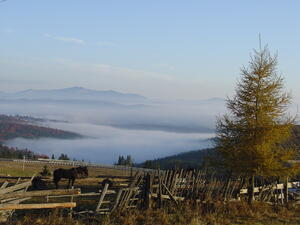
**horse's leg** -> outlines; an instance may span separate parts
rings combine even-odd
[[[75,178],[72,178],[72,187],[74,187]]]
[[[58,183],[60,180],[59,178],[55,178],[54,181],[56,188],[57,190],[59,188]]]
[[[70,188],[71,178],[69,178],[68,183],[68,190]]]

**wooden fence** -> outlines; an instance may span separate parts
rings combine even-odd
[[[0,188],[0,222],[5,222],[9,216],[11,216],[14,210],[25,209],[32,209],[55,208],[72,208],[76,207],[76,202],[50,203],[28,204],[21,204],[21,202],[27,201],[34,197],[37,197],[53,195],[76,195],[80,194],[80,189],[75,189],[53,190],[29,191],[27,191],[31,183],[34,178],[34,175],[30,180],[22,183],[20,183],[20,179],[14,184],[10,186],[8,182],[4,182]]]
[[[27,164],[44,164],[68,166],[76,167],[79,166],[86,166],[96,168],[104,168],[113,169],[130,171],[134,171],[149,172],[153,171],[152,169],[148,169],[144,168],[127,166],[118,165],[114,165],[100,164],[83,162],[79,161],[63,160],[42,159],[33,160],[23,159],[6,159],[0,158],[0,161],[6,161],[17,162]]]
[[[126,187],[117,186],[117,188],[108,183],[105,184],[99,194],[97,193],[90,193],[91,195],[98,196],[99,199],[94,211],[89,211],[89,213],[104,214],[108,214],[116,210],[123,210],[135,208],[142,208],[163,207],[168,201],[179,205],[181,201],[190,200],[201,203],[220,201],[224,202],[229,201],[238,201],[247,198],[248,188],[244,187],[248,185],[242,177],[230,177],[226,178],[217,176],[203,171],[189,170],[181,170],[177,171],[173,170],[163,171],[158,170],[151,173],[145,173],[137,172]],[[286,201],[289,199],[300,201],[300,182],[289,182],[285,184],[277,184],[275,183],[257,187],[254,188],[255,196],[255,200],[269,202],[273,204],[277,204],[284,203],[285,196],[287,196]],[[294,192],[289,192],[290,188],[295,188]],[[80,211],[79,214],[87,213],[87,211]],[[81,196],[88,196],[89,192]],[[282,195],[285,191],[286,195]]]
[[[190,200],[196,202],[203,203],[220,201],[224,202],[231,201],[239,201],[247,198],[249,190],[247,180],[242,177],[224,177],[198,170],[169,170],[165,171],[155,170],[157,171],[145,172],[137,171],[133,177],[127,177],[127,182],[123,181],[114,183],[109,181],[103,184],[103,187],[98,192],[81,193],[79,189],[57,190],[27,191],[30,181],[22,183],[18,180],[16,184],[9,187],[7,182],[3,183],[0,189],[0,212],[7,212],[12,213],[12,210],[21,209],[46,208],[70,208],[72,214],[84,216],[88,214],[109,214],[117,210],[127,210],[137,208],[142,208],[163,207],[168,203],[178,204],[185,200]],[[268,183],[254,188],[255,200],[268,202],[274,204],[282,204],[290,200],[300,203],[300,182],[290,182],[286,181],[285,183]],[[85,210],[80,211],[72,210],[76,205],[76,198],[91,197],[97,200],[93,210]],[[23,201],[40,196],[46,196],[46,202],[39,204],[19,204]],[[67,198],[71,198],[69,202],[55,203],[49,203],[49,199]],[[105,178],[114,178],[110,177],[105,176]]]

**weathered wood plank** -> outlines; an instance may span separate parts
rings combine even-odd
[[[163,182],[162,184],[163,186],[172,200],[177,204],[178,204],[177,200],[176,200],[168,188]],[[161,196],[160,197],[161,199]]]
[[[95,192],[92,192],[88,193],[82,193],[74,195],[74,197],[84,197],[95,196],[99,196],[102,194],[100,193]],[[50,199],[51,198],[64,198],[73,196],[70,194],[65,194],[67,195],[54,195],[46,196]]]
[[[174,198],[175,199],[179,201],[182,201],[186,199],[183,197],[173,196]],[[169,195],[162,195],[161,197],[164,199],[171,199]],[[157,193],[153,193],[152,195],[151,193],[151,197],[156,198],[158,198],[158,194]]]
[[[10,210],[27,209],[36,209],[53,208],[72,208],[76,207],[76,203],[74,202],[68,202],[66,203],[52,203],[34,204],[6,204],[4,205],[0,204],[0,210]]]
[[[0,190],[3,189],[5,189],[9,183],[6,181],[5,181],[0,188]]]
[[[120,188],[117,194],[116,199],[114,203],[114,205],[111,211],[114,211],[118,206],[122,192],[122,188],[121,190]]]
[[[29,186],[31,185],[31,181],[28,181],[26,182],[12,186],[4,188],[6,189],[1,189],[0,192],[0,196],[5,194],[8,193],[16,191],[21,189],[25,189]]]
[[[267,188],[263,186],[255,187],[254,190],[255,193],[271,188],[273,190],[277,190],[284,189],[285,185],[285,184],[281,183],[283,184],[280,184],[272,185],[272,187],[269,187]],[[288,184],[288,188],[291,188],[295,186],[299,186],[300,184],[300,182],[289,182]],[[240,194],[246,194],[248,193],[248,189],[246,188],[240,190]]]
[[[101,193],[101,195],[97,206],[96,211],[100,210],[100,208],[104,199],[105,196],[108,189],[109,185],[110,184],[106,183]]]
[[[55,190],[50,190],[34,191],[26,192],[10,193],[0,196],[0,199],[5,199],[14,197],[15,198],[21,197],[19,198],[30,197],[46,196],[55,195],[76,195],[81,193],[80,189],[57,189]]]

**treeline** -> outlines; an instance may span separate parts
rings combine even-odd
[[[117,163],[114,164],[116,165],[131,166],[135,165],[134,164],[132,157],[129,155],[128,154],[126,158],[123,156],[119,156]]]
[[[32,159],[43,158],[47,159],[49,158],[48,156],[43,154],[39,154],[35,153],[30,150],[26,149],[21,149],[10,147],[0,144],[0,158],[6,158],[23,159],[24,157],[27,159]]]
[[[65,160],[69,161],[70,159],[68,155],[63,153],[61,153],[61,154],[57,159],[60,160]],[[56,155],[52,154],[51,159],[54,159],[52,160],[56,159],[55,156]],[[73,159],[73,161],[78,161],[75,159]]]
[[[214,158],[219,157],[214,149],[206,149],[202,150],[198,150],[182,153],[175,155],[157,159],[151,160],[147,160],[141,164],[135,165],[139,167],[155,169],[159,168],[164,169],[180,169],[199,168],[203,168],[208,166],[208,164],[211,164]],[[285,146],[292,147],[297,150],[297,154],[294,158],[300,160],[300,125],[295,125],[292,130],[292,134],[290,139],[282,145]]]
[[[209,162],[210,164],[210,159],[214,157],[215,151],[214,149],[202,149],[204,150],[200,150],[190,151],[185,153],[181,153],[176,155],[158,159],[151,160],[147,160],[143,163],[137,165],[137,166],[145,168],[154,169],[160,168],[161,169],[188,169],[193,168],[198,169],[206,167]]]
[[[17,116],[12,116],[0,115],[0,142],[4,142],[4,141],[19,137],[26,138],[36,138],[47,137],[63,139],[76,138],[82,137],[80,135],[72,132],[64,131],[63,130],[44,127],[30,124],[26,121],[19,118],[21,117]]]

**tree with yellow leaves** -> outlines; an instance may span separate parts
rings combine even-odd
[[[283,78],[277,74],[276,70],[277,64],[277,56],[272,56],[266,47],[258,51],[254,50],[254,55],[252,56],[248,66],[241,69],[241,78],[238,82],[234,97],[226,100],[228,111],[226,115],[218,118],[216,128],[216,148],[221,157],[221,164],[231,171],[236,173],[245,174],[251,178],[251,189],[249,197],[250,204],[254,197],[254,176],[279,176],[286,175],[290,172],[291,168],[286,165],[287,160],[292,159],[295,151],[282,145],[290,137],[292,128],[295,120],[287,114],[287,108],[291,101],[291,97],[284,89]]]

